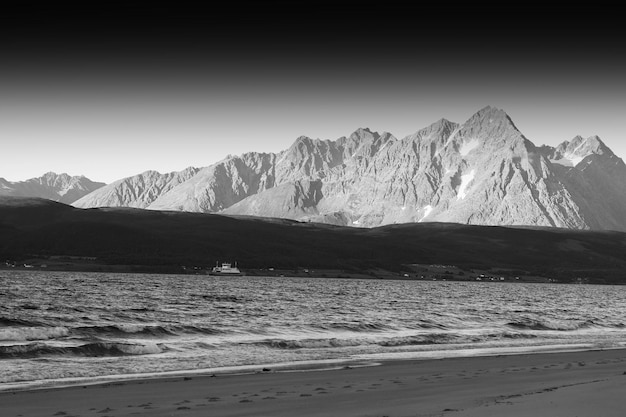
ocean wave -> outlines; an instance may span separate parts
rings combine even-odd
[[[306,349],[325,348],[342,347],[359,346],[365,344],[371,344],[371,342],[365,339],[344,339],[330,338],[328,339],[304,339],[298,340],[276,339],[270,339],[252,343],[254,345],[258,345],[278,349],[285,349],[289,350],[294,349]]]
[[[61,348],[49,346],[42,343],[32,343],[30,344],[22,345],[0,346],[0,359],[19,358],[31,358],[44,355],[57,354],[62,354],[63,349]]]
[[[145,344],[139,345],[135,344],[113,343],[97,342],[95,343],[90,343],[79,346],[67,347],[50,346],[43,343],[33,343],[22,345],[0,346],[0,359],[23,359],[40,357],[45,356],[71,356],[94,357],[117,356],[129,356],[155,354],[163,352],[164,348],[156,344]]]
[[[22,327],[37,326],[41,326],[42,323],[34,321],[15,318],[5,317],[0,316],[0,327]]]
[[[155,309],[151,308],[144,307],[141,307],[137,308],[131,308],[126,311],[141,312],[152,312],[156,311]]]
[[[308,339],[267,339],[262,341],[251,343],[276,349],[284,349],[288,350],[295,349],[310,349],[333,348],[350,347],[370,345],[376,345],[384,347],[391,347],[417,345],[441,344],[454,342],[461,336],[454,334],[432,334],[378,338],[374,337],[356,338],[330,338]]]
[[[582,322],[569,323],[561,321],[553,321],[533,319],[522,319],[517,321],[507,323],[507,326],[519,330],[555,331],[574,331],[593,327],[598,325],[594,321],[590,320]]]
[[[434,329],[445,330],[451,328],[444,323],[439,323],[432,320],[420,320],[419,322],[407,324],[406,323],[401,326],[396,324],[365,322],[339,322],[324,324],[319,324],[311,326],[314,330],[322,330],[329,331],[340,330],[358,333],[365,333],[391,331],[397,331],[402,329],[419,330],[430,330]]]
[[[141,336],[143,337],[150,336],[154,337],[175,336],[183,334],[192,334],[213,335],[225,333],[221,331],[213,328],[208,328],[190,325],[188,326],[154,326],[138,324],[118,324],[114,325],[90,326],[80,327],[73,329],[72,333],[84,336],[102,336],[125,337]]]
[[[68,328],[64,327],[9,327],[0,329],[0,340],[5,341],[21,341],[44,340],[64,337],[68,336],[69,332]]]
[[[126,325],[120,324],[118,325],[90,326],[80,327],[73,329],[73,332],[81,335],[102,336],[115,336],[119,337],[135,335],[142,336],[173,336],[175,333],[162,326],[151,326],[128,324]]]
[[[209,335],[219,335],[228,334],[228,332],[210,327],[188,326],[184,326],[179,328],[181,332],[186,333],[196,334]]]
[[[242,297],[233,295],[225,294],[204,294],[206,295],[201,295],[202,298],[208,301],[219,302],[226,302],[241,303],[247,301]]]
[[[359,333],[366,332],[378,332],[392,330],[397,330],[397,327],[380,323],[368,323],[364,322],[350,323],[337,323],[322,324],[311,326],[314,329],[330,331],[335,330],[341,330],[355,332]]]
[[[413,336],[395,337],[384,340],[377,343],[381,346],[388,347],[400,346],[423,345],[442,344],[455,342],[459,339],[459,335],[447,333],[443,334],[435,334],[419,335]]]
[[[496,336],[496,338],[513,339],[534,339],[538,338],[538,336],[534,334],[517,333],[505,332]]]
[[[420,322],[416,324],[409,326],[409,328],[414,329],[435,329],[446,330],[450,328],[449,326],[443,323],[437,322],[433,320],[420,320]]]

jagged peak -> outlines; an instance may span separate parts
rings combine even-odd
[[[289,150],[294,150],[299,148],[302,146],[304,146],[308,148],[312,147],[323,142],[328,142],[328,140],[314,139],[304,135],[300,135],[294,142],[290,147]]]
[[[326,143],[331,141],[318,138],[313,138],[303,135],[297,138],[292,146],[292,147],[297,145],[301,143],[310,144]]]
[[[443,131],[451,131],[458,127],[457,123],[450,121],[444,118],[442,118],[417,132],[422,132]]]
[[[496,121],[506,121],[513,124],[512,120],[504,110],[494,107],[490,106],[486,106],[481,109],[471,116],[468,122],[477,121],[491,120]]]
[[[108,184],[112,187],[120,184],[132,182],[141,179],[151,178],[157,176],[161,176],[162,174],[157,171],[153,170],[148,170],[141,173],[134,175],[122,178],[110,184]]]
[[[371,130],[367,127],[363,128],[359,128],[353,132],[350,136],[351,139],[356,140],[362,140],[366,138],[371,138],[374,140],[378,139],[380,136],[380,134]]]
[[[457,125],[457,123],[451,121],[445,118],[442,118],[440,119],[431,125],[439,125],[444,126]]]
[[[501,111],[501,110],[497,108],[490,105],[487,105],[485,106],[476,112],[477,113],[487,113],[497,111]]]
[[[504,110],[490,106],[486,106],[470,117],[461,127],[466,134],[475,135],[486,139],[499,140],[506,137],[511,139],[515,138],[527,141],[526,139],[516,126],[512,120]]]
[[[426,138],[440,138],[440,140],[447,140],[450,136],[459,126],[457,123],[448,120],[444,118],[440,119],[424,128],[423,128],[412,134],[407,136],[402,140],[407,141],[420,141]]]
[[[142,177],[147,177],[163,175],[161,173],[155,170],[147,170],[138,175]]]
[[[290,155],[295,156],[309,154],[318,150],[322,152],[333,146],[333,141],[319,139],[314,139],[303,135],[298,137],[290,147],[277,155],[279,161],[282,161]],[[257,154],[260,155],[270,155],[268,154]]]
[[[66,173],[57,174],[57,173],[50,171],[49,171],[45,173],[38,179],[52,180],[61,179],[59,178],[65,179],[73,178],[72,177]]]
[[[199,168],[192,166],[188,166],[188,167],[182,170],[181,173],[188,173],[192,172],[200,170],[199,169]]]
[[[569,141],[565,141],[561,143],[555,148],[546,147],[551,150],[549,157],[552,162],[567,166],[575,166],[588,156],[593,155],[602,155],[610,157],[614,155],[611,149],[596,135],[585,138],[579,134]]]
[[[580,135],[576,135],[572,140],[562,142],[556,149],[561,152],[567,152],[579,155],[587,154],[607,154],[612,155],[613,153],[609,147],[601,140],[599,136],[595,135],[585,138]]]
[[[608,146],[604,143],[598,135],[593,135],[585,139],[587,140],[585,141],[591,145],[596,146],[598,150],[602,150],[603,153],[608,153],[608,152],[612,153],[612,152]]]
[[[66,185],[69,183],[76,183],[81,179],[78,177],[73,177],[65,173],[58,174],[54,172],[50,171],[45,173],[40,177],[30,179],[25,182],[32,183],[38,183],[42,185],[55,186]]]

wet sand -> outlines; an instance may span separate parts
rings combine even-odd
[[[155,379],[63,388],[0,393],[0,413],[3,417],[74,416],[294,416],[444,416],[459,417],[482,416],[537,416],[622,417],[626,411],[626,349],[582,352],[461,358],[415,361],[390,361],[377,366],[344,368],[333,370],[297,372],[265,372],[242,375],[197,376]]]

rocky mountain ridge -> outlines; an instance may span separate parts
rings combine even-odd
[[[145,208],[149,206],[162,195],[190,179],[198,173],[199,168],[189,167],[182,171],[163,174],[156,171],[146,171],[135,176],[124,178],[107,185],[96,192],[73,202],[73,206],[86,208],[89,207],[124,207]],[[87,199],[88,205],[82,202]]]
[[[487,106],[461,124],[442,119],[400,140],[387,132],[379,133],[363,128],[336,140],[321,140],[301,136],[287,149],[276,154],[253,152],[227,158],[208,167],[167,174],[167,180],[157,173],[143,174],[107,185],[75,202],[76,207],[126,206],[160,210],[172,210],[272,217],[363,227],[415,222],[449,222],[484,225],[517,225],[550,226],[580,229],[626,230],[626,165],[596,136],[585,138],[578,136],[555,147],[545,146],[538,147],[523,135],[503,110]]]
[[[105,185],[104,183],[92,181],[84,176],[71,176],[65,173],[59,174],[49,172],[40,177],[18,182],[11,182],[0,177],[0,196],[29,197],[38,197],[69,204],[94,191]]]

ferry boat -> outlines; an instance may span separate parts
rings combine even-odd
[[[209,275],[219,275],[234,276],[238,276],[243,275],[239,269],[236,264],[236,262],[234,266],[230,263],[223,262],[221,266],[217,265],[209,272]]]

